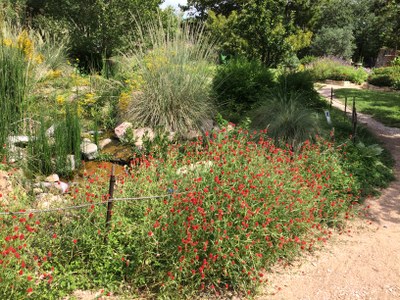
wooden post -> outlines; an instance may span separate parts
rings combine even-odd
[[[116,181],[114,173],[114,165],[112,165],[111,176],[110,175],[109,188],[109,196],[107,204],[107,212],[106,219],[105,230],[104,243],[107,243],[107,239],[109,230],[111,223],[112,214],[113,200],[113,196],[115,183]]]
[[[353,101],[352,116],[352,123],[353,127],[352,132],[352,139],[354,143],[355,141],[357,130],[357,114],[355,101],[355,97],[353,97]]]

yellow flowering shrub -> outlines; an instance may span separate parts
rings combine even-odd
[[[72,73],[71,76],[72,82],[74,86],[88,86],[90,85],[90,81],[89,78],[83,77],[78,74]]]
[[[58,70],[49,70],[47,73],[46,78],[49,79],[55,79],[61,77],[62,73],[62,71],[57,69]]]
[[[56,97],[56,101],[58,105],[63,105],[65,103],[65,99],[63,95],[57,95]]]
[[[127,92],[122,92],[120,95],[119,99],[118,104],[119,111],[123,114],[126,113],[127,109],[128,109],[131,98],[129,93]]]
[[[28,32],[25,30],[24,30],[18,35],[17,42],[18,48],[22,50],[24,53],[27,59],[32,59],[34,54],[34,44],[32,40],[33,39],[30,39]]]

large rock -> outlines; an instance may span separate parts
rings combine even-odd
[[[9,176],[7,172],[5,171],[0,170],[0,203],[8,203],[7,198],[8,194],[12,192],[12,184]]]
[[[38,189],[36,190],[37,192],[39,188],[40,189],[43,191],[47,191],[52,190],[55,192],[57,191],[61,193],[65,193],[68,192],[69,185],[67,183],[60,181],[56,182],[43,182],[37,183],[33,185],[34,189]]]
[[[64,193],[68,192],[69,185],[67,183],[61,181],[53,183],[53,186],[62,193]]]
[[[133,127],[132,123],[128,122],[123,122],[115,128],[114,132],[117,138],[119,139],[123,139],[126,134],[126,133],[128,129]]]
[[[28,136],[24,136],[20,135],[22,136],[9,136],[8,139],[8,143],[10,144],[14,144],[27,145],[29,142],[30,138]]]
[[[90,140],[84,139],[81,144],[81,149],[80,149],[84,157],[88,160],[92,160],[96,158],[98,153],[98,148],[96,144],[91,142]]]
[[[193,140],[202,135],[200,131],[194,130],[189,130],[187,133],[183,134],[183,138],[186,140]]]
[[[49,175],[48,177],[46,177],[45,181],[48,182],[50,182],[51,183],[60,181],[58,174],[53,174]]]
[[[37,209],[39,209],[43,210],[53,208],[60,207],[64,205],[65,201],[60,195],[54,195],[50,193],[41,193],[36,196],[36,205]]]
[[[47,129],[46,132],[46,136],[49,137],[53,137],[55,132],[55,125],[53,125]]]
[[[14,163],[18,161],[26,159],[28,155],[27,149],[25,148],[17,147],[16,145],[12,144],[11,144],[8,149],[8,160],[10,163]]]
[[[101,150],[105,148],[108,145],[112,143],[112,140],[109,138],[105,138],[107,139],[100,140],[99,143],[99,147]]]
[[[209,172],[213,165],[213,162],[211,161],[199,161],[199,162],[185,166],[182,167],[177,170],[176,173],[178,175],[182,175],[187,174],[187,173],[196,171],[199,172]]]

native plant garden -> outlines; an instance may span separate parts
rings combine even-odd
[[[307,46],[310,33],[282,21],[279,28],[271,29],[283,43],[265,42],[269,49],[251,48],[252,34],[233,40],[234,35],[249,24],[249,16],[258,8],[251,0],[241,14],[211,13],[206,23],[177,17],[169,10],[156,13],[158,3],[136,4],[143,14],[131,20],[125,36],[119,35],[128,23],[124,9],[133,4],[121,0],[121,6],[113,6],[105,0],[98,3],[108,9],[92,10],[104,20],[82,18],[87,24],[81,28],[92,28],[93,36],[84,36],[68,30],[68,26],[77,26],[80,19],[72,20],[62,15],[52,0],[42,7],[31,6],[33,26],[24,25],[24,1],[18,1],[14,6],[6,1],[2,4],[6,9],[0,24],[0,155],[0,298],[5,299],[62,299],[77,290],[100,290],[103,296],[163,298],[185,298],[219,296],[254,297],[262,284],[268,284],[268,272],[279,262],[289,262],[303,252],[313,251],[327,241],[335,230],[343,230],[347,220],[359,213],[358,206],[364,199],[377,193],[393,179],[391,158],[365,128],[359,127],[356,138],[351,138],[352,126],[342,113],[330,108],[314,89],[314,82],[327,79],[347,80],[359,83],[381,76],[378,69],[369,76],[363,68],[355,69],[342,58],[304,56],[302,61],[284,54],[290,44],[293,53]],[[115,167],[116,181],[111,219],[106,227],[107,205],[111,164]],[[232,35],[220,36],[228,24],[234,24]],[[66,1],[66,8],[77,14],[77,7]],[[324,113],[330,110],[332,123],[327,123]],[[305,22],[306,16],[298,16],[297,22]],[[106,14],[111,10],[115,19]]]

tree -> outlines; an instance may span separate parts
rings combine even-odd
[[[188,0],[186,5],[179,5],[185,11],[193,11],[196,15],[202,19],[206,19],[210,11],[212,11],[217,15],[221,15],[227,17],[234,11],[240,11],[245,3],[248,1],[244,0],[203,0]]]
[[[96,67],[100,67],[102,57],[108,58],[112,56],[116,51],[124,46],[124,36],[134,34],[133,29],[136,21],[146,20],[158,10],[158,7],[162,0],[89,0],[85,1],[77,0],[66,0],[62,1],[54,0],[28,0],[28,7],[31,11],[34,18],[34,24],[44,28],[56,34],[65,34],[66,31],[70,36],[70,51],[73,56],[81,58],[82,60],[94,63]]]
[[[381,25],[383,42],[384,46],[390,47],[395,49],[399,49],[400,45],[400,1],[396,0],[378,0],[378,3],[381,7],[379,11],[379,20]]]
[[[316,35],[313,41],[312,46],[313,53],[317,55],[322,56],[327,55],[334,56],[350,60],[356,47],[355,40],[351,28],[347,27],[343,28],[333,27],[323,27]]]
[[[294,53],[310,44],[312,34],[307,30],[301,28],[294,23],[294,17],[292,13],[287,10],[286,1],[258,0],[251,0],[241,7],[241,11],[234,11],[227,17],[221,14],[210,12],[209,27],[217,37],[221,39],[221,50],[231,54],[240,54],[245,56],[250,59],[257,59],[267,66],[275,66]]]

